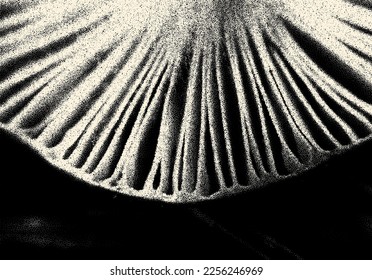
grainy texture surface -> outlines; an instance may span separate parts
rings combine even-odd
[[[372,11],[369,2],[336,0],[322,1],[283,0],[279,1],[180,1],[136,1],[102,0],[66,1],[58,0],[18,1],[0,1],[0,126],[29,145],[52,164],[88,183],[133,196],[176,202],[190,202],[221,197],[256,188],[301,173],[336,154],[347,150],[371,138],[372,126],[372,47],[371,43]]]

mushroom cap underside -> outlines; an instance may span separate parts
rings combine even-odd
[[[370,139],[372,129],[372,10],[367,1],[319,0],[308,3],[302,0],[260,1],[148,1],[91,0],[79,1],[44,0],[26,1],[7,0],[0,2],[0,126],[40,153],[50,163],[91,184],[134,196],[176,202],[189,202],[216,198],[260,187],[283,178],[296,175],[339,153]]]

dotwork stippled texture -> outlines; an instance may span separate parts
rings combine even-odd
[[[1,0],[0,5],[0,126],[34,149],[50,163],[88,183],[128,195],[173,202],[189,202],[223,197],[263,186],[287,177],[297,175],[340,152],[347,150],[371,138],[372,130],[372,7],[371,1],[353,0],[306,1],[302,0],[255,1],[189,0],[150,1],[106,0],[17,0]]]

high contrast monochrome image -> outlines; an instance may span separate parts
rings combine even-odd
[[[371,174],[372,136],[372,2],[368,0],[200,0],[75,0],[0,0],[0,259],[88,259],[340,259],[372,259],[372,179]]]

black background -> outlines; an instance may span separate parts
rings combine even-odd
[[[177,205],[129,197],[90,186],[51,166],[33,151],[6,133],[0,132],[0,259],[260,259],[264,258],[273,259],[372,259],[372,188],[371,159],[372,143],[366,143],[346,153],[335,157],[330,161],[298,177],[273,184],[261,190],[215,201],[183,205]]]

